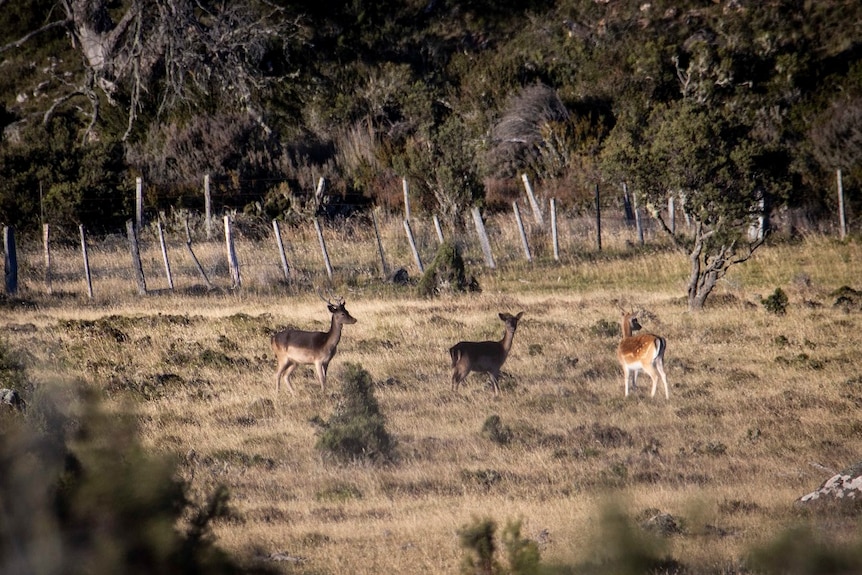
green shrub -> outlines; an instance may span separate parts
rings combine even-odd
[[[437,295],[444,292],[480,291],[477,282],[471,277],[468,281],[464,260],[462,256],[460,247],[453,241],[447,241],[440,246],[431,265],[427,267],[419,282],[418,289],[420,295],[427,297]]]
[[[374,462],[391,462],[394,458],[394,441],[385,427],[385,419],[379,410],[379,406],[373,393],[373,382],[369,373],[358,364],[348,363],[345,368],[342,395],[332,417],[322,425],[324,429],[316,444],[316,448],[342,462],[364,460]]]
[[[68,399],[57,397],[56,404],[69,412],[63,412],[52,402],[52,394],[44,391],[32,400],[26,418],[0,418],[0,500],[5,514],[0,536],[0,549],[14,553],[0,552],[0,572],[57,574],[112,573],[210,573],[214,574],[273,573],[262,567],[244,568],[213,544],[212,523],[231,514],[227,489],[220,486],[204,500],[195,502],[188,495],[187,486],[178,479],[174,460],[148,454],[139,441],[133,417],[104,412],[93,394],[71,401],[81,407],[70,409]]]
[[[537,545],[534,541],[521,537],[521,521],[509,522],[503,532],[503,542],[506,552],[508,568],[504,568],[495,557],[497,550],[495,539],[496,524],[492,519],[478,519],[459,530],[460,545],[469,553],[462,559],[461,575],[531,575],[539,572],[540,555]]]
[[[771,295],[766,298],[761,300],[762,304],[768,312],[778,315],[785,315],[788,302],[788,298],[784,291],[780,288],[777,288]]]

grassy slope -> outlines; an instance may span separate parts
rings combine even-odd
[[[0,334],[18,349],[29,350],[30,374],[38,383],[78,379],[104,390],[109,402],[120,409],[133,399],[146,445],[181,456],[183,473],[199,491],[223,482],[230,487],[238,519],[218,526],[220,544],[244,555],[288,554],[305,562],[282,564],[286,573],[455,573],[461,557],[456,531],[476,517],[522,521],[525,536],[549,535],[541,547],[543,563],[572,564],[592,559],[603,546],[598,522],[607,501],[615,501],[634,519],[656,508],[681,520],[685,532],[667,540],[667,552],[683,563],[705,570],[732,570],[755,543],[802,518],[792,502],[835,471],[858,461],[860,386],[857,341],[862,315],[833,307],[829,292],[845,284],[860,288],[861,248],[813,237],[801,244],[769,247],[731,273],[706,311],[693,315],[685,309],[686,259],[675,252],[631,252],[622,241],[607,240],[605,255],[570,256],[561,266],[545,259],[530,268],[513,256],[494,273],[472,266],[483,287],[482,294],[421,300],[404,291],[374,286],[374,249],[335,259],[336,273],[358,278],[341,285],[357,324],[348,326],[331,370],[331,388],[322,394],[309,368],[293,374],[298,395],[273,397],[273,362],[267,335],[288,324],[325,330],[329,319],[321,302],[300,286],[318,279],[301,276],[298,288],[273,287],[278,265],[252,266],[259,252],[242,245],[241,255],[253,270],[240,293],[194,297],[178,294],[135,300],[130,282],[99,278],[97,302],[85,302],[72,272],[56,279],[55,289],[67,296],[46,298],[32,280],[23,295],[43,305],[11,310],[0,318]],[[315,450],[314,415],[327,419],[336,405],[341,365],[359,362],[377,381],[376,395],[399,446],[400,463],[386,468],[329,465]],[[634,397],[623,399],[621,374],[614,357],[619,306],[647,309],[645,328],[666,336],[671,400],[650,399],[644,375]],[[459,395],[450,393],[447,348],[460,339],[499,338],[503,331],[497,311],[525,311],[505,373],[502,395],[494,399],[484,376],[472,375]],[[298,268],[316,266],[314,236],[292,236],[291,256]],[[481,436],[482,424],[493,413],[513,430],[513,442],[502,447]],[[768,314],[758,300],[778,287],[791,296],[787,315]],[[129,255],[120,246],[97,256],[121,269]],[[38,253],[24,250],[25,272],[38,277]],[[71,250],[55,254],[57,270],[78,265]],[[392,259],[410,263],[404,246],[392,248]],[[347,234],[331,240],[335,247],[356,241]],[[144,264],[158,269],[156,256],[147,256]],[[495,245],[518,239],[495,237]],[[816,519],[833,526],[842,519]]]

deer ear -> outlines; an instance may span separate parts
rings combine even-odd
[[[506,321],[511,317],[511,315],[507,313],[498,313],[499,317],[501,320]]]
[[[339,308],[331,304],[326,305],[331,313],[335,313],[337,312]]]
[[[520,320],[525,312],[521,311],[515,317],[515,319]]]

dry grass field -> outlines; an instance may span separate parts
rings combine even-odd
[[[216,526],[218,545],[243,558],[269,558],[282,573],[427,574],[457,573],[463,557],[458,531],[479,519],[521,523],[521,534],[538,542],[543,567],[572,573],[620,553],[617,533],[607,531],[608,509],[617,509],[635,525],[662,512],[674,517],[677,529],[660,537],[662,554],[695,573],[745,573],[751,551],[775,540],[790,527],[805,523],[832,541],[859,539],[853,514],[809,513],[793,503],[829,476],[860,460],[862,385],[859,338],[862,310],[835,305],[834,291],[845,285],[862,290],[862,249],[856,241],[841,243],[820,236],[763,247],[750,262],[732,269],[700,314],[686,309],[687,258],[653,240],[650,248],[631,245],[631,231],[608,230],[601,253],[573,223],[563,227],[562,261],[554,261],[548,247],[536,250],[536,262],[525,263],[517,235],[508,222],[492,221],[492,245],[499,249],[496,271],[487,269],[475,244],[467,243],[467,271],[477,277],[482,293],[419,298],[414,287],[380,283],[376,249],[366,225],[326,231],[335,270],[332,285],[358,323],[346,326],[323,393],[308,366],[294,372],[295,397],[284,386],[276,397],[270,334],[286,326],[327,330],[330,316],[312,288],[328,285],[314,231],[293,229],[285,235],[294,280],[286,284],[270,240],[241,235],[237,248],[243,271],[243,288],[228,289],[220,242],[194,245],[219,290],[202,294],[178,233],[174,245],[175,291],[165,290],[157,247],[145,247],[144,263],[151,293],[139,298],[127,267],[128,249],[121,240],[91,248],[95,298],[89,300],[79,273],[80,255],[74,245],[53,249],[52,295],[46,294],[40,246],[21,245],[21,304],[4,306],[0,315],[0,338],[24,356],[34,385],[62,387],[78,380],[99,391],[110,409],[135,411],[144,445],[155,452],[177,455],[180,473],[196,493],[207,493],[220,484],[228,486],[235,517]],[[344,366],[357,363],[370,373],[387,429],[397,441],[395,462],[383,465],[334,463],[315,449],[319,419],[327,420],[337,407]],[[649,379],[642,374],[636,392],[624,399],[622,375],[615,357],[621,309],[641,308],[643,328],[666,337],[670,399],[649,396]],[[451,392],[448,348],[461,339],[499,339],[503,334],[498,312],[524,311],[496,398],[485,375],[471,374],[457,395]],[[398,221],[386,221],[383,230],[389,266],[405,266],[414,280],[418,275]],[[770,313],[760,301],[780,288],[790,297],[785,315]],[[420,227],[420,245],[429,261],[433,256],[433,228]],[[499,416],[501,435],[482,433],[489,416]]]

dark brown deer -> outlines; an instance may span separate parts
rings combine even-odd
[[[492,382],[495,396],[499,393],[499,383],[500,371],[511,349],[513,339],[518,323],[524,312],[520,312],[515,316],[508,313],[500,313],[499,317],[505,324],[505,332],[502,340],[476,342],[462,341],[451,347],[449,351],[452,361],[452,388],[455,392],[471,371],[488,373]]]
[[[332,315],[329,332],[306,331],[295,329],[286,329],[271,336],[271,346],[277,360],[276,385],[276,396],[278,393],[283,375],[289,391],[295,395],[295,391],[290,382],[290,375],[299,364],[313,364],[321,389],[325,391],[327,368],[337,350],[344,325],[358,322],[347,310],[343,298],[337,298],[335,302],[326,299],[318,292],[319,297],[327,304],[328,309]]]
[[[651,397],[655,396],[659,376],[663,382],[666,398],[669,399],[668,383],[663,365],[663,358],[666,348],[666,340],[662,337],[648,333],[633,335],[633,331],[642,329],[634,312],[623,312],[621,321],[622,337],[617,349],[617,356],[624,374],[625,397],[629,395],[629,385],[630,379],[634,390],[639,371],[645,371],[650,377],[652,381]]]

